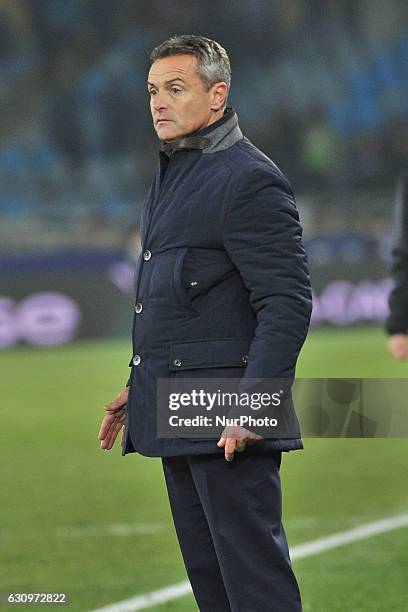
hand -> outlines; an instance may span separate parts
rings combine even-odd
[[[401,334],[394,334],[390,336],[388,344],[388,349],[389,351],[395,359],[402,361],[406,359],[408,355],[408,350],[407,335]]]
[[[98,436],[100,443],[100,448],[103,449],[110,450],[113,446],[118,434],[122,429],[122,442],[123,440],[123,431],[126,418],[125,410],[129,391],[129,387],[125,387],[114,400],[105,406],[106,415],[103,419]]]
[[[263,439],[263,437],[240,426],[227,426],[224,430],[219,441],[217,442],[217,446],[225,448],[225,459],[229,462],[233,461],[235,451],[240,452],[244,451],[247,444],[253,444]]]

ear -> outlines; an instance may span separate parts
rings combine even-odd
[[[224,107],[225,103],[228,93],[228,85],[224,82],[220,82],[215,84],[211,88],[211,110],[218,111]]]

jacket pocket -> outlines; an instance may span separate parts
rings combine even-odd
[[[194,313],[198,315],[199,313],[192,303],[189,295],[182,283],[182,277],[183,263],[186,256],[189,250],[188,247],[182,249],[176,258],[173,275],[173,284],[174,292],[180,304]]]
[[[245,368],[247,362],[251,340],[230,338],[209,339],[180,342],[171,344],[169,354],[169,370],[173,372],[185,370],[189,370],[205,368]]]

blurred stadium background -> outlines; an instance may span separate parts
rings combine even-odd
[[[104,406],[127,381],[133,299],[132,278],[134,263],[140,249],[138,227],[143,200],[156,164],[157,141],[151,124],[145,83],[150,49],[173,33],[198,33],[215,38],[230,52],[233,74],[230,104],[237,110],[243,132],[278,164],[294,185],[310,263],[315,300],[312,329],[299,362],[298,376],[406,378],[407,365],[394,363],[386,351],[386,338],[382,328],[392,281],[389,272],[392,237],[392,211],[396,179],[408,166],[408,3],[404,0],[265,0],[141,2],[137,0],[0,0],[0,361],[3,426],[1,432],[2,505],[0,530],[1,592],[68,592],[71,610],[87,610],[186,580],[172,525],[158,461],[137,456],[120,457],[120,449],[101,453],[96,438]],[[291,546],[375,520],[407,512],[407,440],[305,440],[305,452],[285,455],[283,465],[286,527]],[[306,612],[408,611],[408,530],[401,529],[295,562]],[[197,609],[190,595],[149,609],[185,612]]]

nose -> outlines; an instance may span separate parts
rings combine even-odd
[[[153,97],[152,101],[152,105],[153,109],[157,112],[161,110],[163,110],[167,108],[167,103],[165,95],[162,93],[157,92],[155,96]]]

